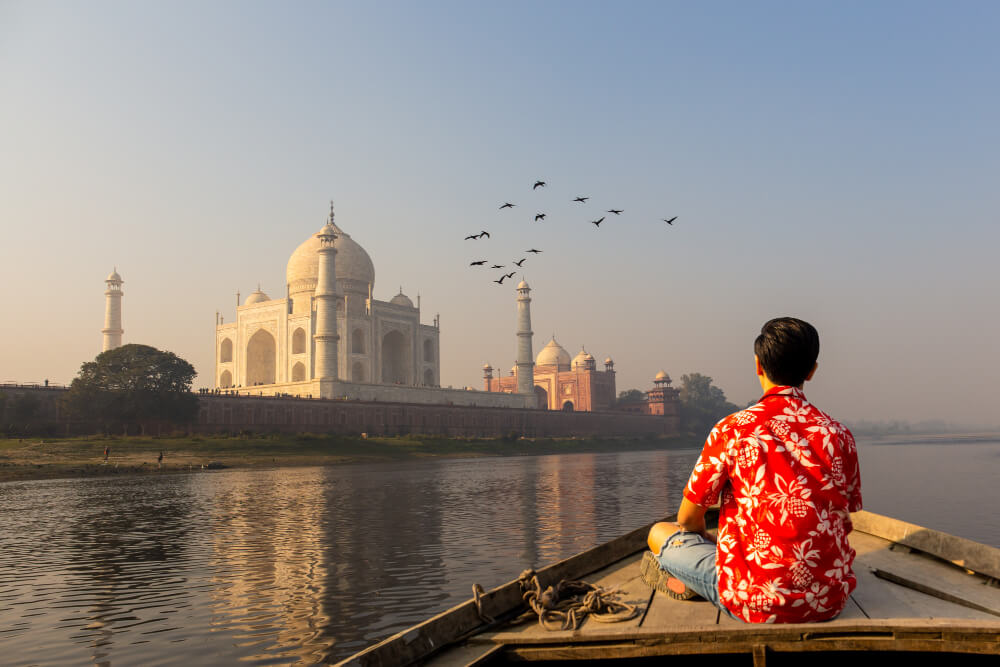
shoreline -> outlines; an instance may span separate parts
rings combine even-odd
[[[0,438],[0,483],[48,479],[69,479],[142,474],[176,474],[218,469],[250,469],[378,463],[427,458],[475,458],[491,456],[535,456],[561,454],[701,448],[702,440],[693,436],[677,436],[666,438],[555,438],[519,439],[454,438],[416,435],[370,438],[308,434],[233,436],[128,437],[94,436],[71,438]],[[104,462],[104,447],[110,447],[108,462]],[[161,450],[164,456],[162,468],[156,462]]]

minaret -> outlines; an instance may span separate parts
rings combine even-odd
[[[534,390],[532,340],[532,336],[530,316],[530,288],[526,282],[522,280],[517,287],[518,296],[517,301],[518,307],[517,358],[516,364],[517,372],[517,393],[522,394],[533,394]]]
[[[103,338],[103,347],[102,352],[121,347],[123,331],[122,324],[122,299],[123,293],[121,288],[123,281],[115,268],[105,281],[107,286],[105,293],[106,303],[105,324],[102,330]]]
[[[336,253],[333,203],[332,202],[328,221],[316,236],[320,239],[320,247],[318,251],[318,278],[314,296],[316,303],[315,362],[315,377],[320,380],[338,380],[338,344],[339,336],[337,332],[335,257]]]

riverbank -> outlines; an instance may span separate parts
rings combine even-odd
[[[691,437],[652,438],[524,439],[477,439],[413,436],[370,438],[301,434],[297,435],[142,437],[23,438],[0,439],[0,482],[17,480],[108,476],[124,474],[159,474],[217,468],[255,468],[373,463],[425,457],[453,457],[512,456],[694,448],[700,447],[701,441]],[[109,448],[108,461],[104,461],[104,448]],[[161,451],[163,455],[162,467],[157,460]]]

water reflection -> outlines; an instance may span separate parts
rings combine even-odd
[[[668,513],[676,505],[696,452],[599,454],[414,462],[366,466],[245,471],[89,480],[57,480],[0,484],[0,645],[5,664],[43,664],[312,663],[339,658],[469,597],[473,581],[491,587],[516,577],[523,568],[541,566],[612,538]]]

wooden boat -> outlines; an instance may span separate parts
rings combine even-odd
[[[472,599],[391,637],[339,663],[369,667],[419,664],[446,667],[532,661],[604,660],[641,663],[666,656],[687,664],[711,656],[726,657],[726,664],[781,664],[801,652],[811,662],[884,660],[889,654],[957,656],[959,664],[1000,664],[1000,549],[864,511],[853,514],[854,530],[849,537],[857,555],[854,568],[858,584],[842,614],[830,622],[804,624],[750,625],[727,618],[706,601],[678,601],[653,590],[639,576],[649,525],[536,572],[543,587],[565,579],[582,579],[606,587],[617,587],[623,600],[641,607],[637,617],[622,623],[595,623],[588,617],[577,630],[547,630],[538,623],[510,623],[525,610],[520,582],[516,579],[483,594],[478,604]],[[717,513],[709,512],[708,521],[717,523]]]

